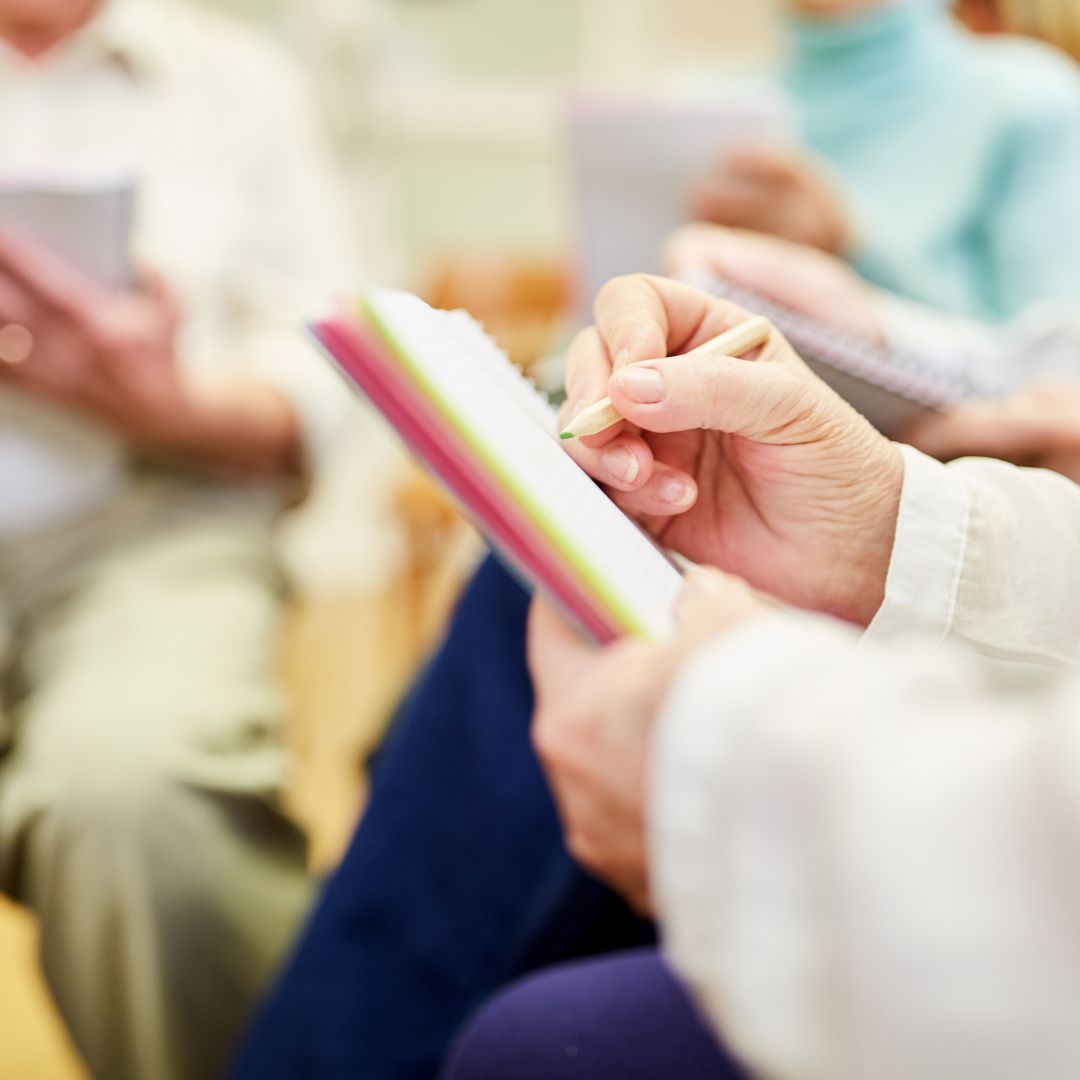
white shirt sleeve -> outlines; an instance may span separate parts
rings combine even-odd
[[[1080,487],[1055,473],[1024,469],[996,461],[969,458],[945,466],[908,447],[903,447],[906,471],[895,546],[883,606],[867,632],[867,641],[884,642],[916,629],[937,641],[952,639],[999,660],[1080,669]]]
[[[251,190],[230,283],[228,333],[212,338],[213,356],[199,358],[189,367],[196,377],[215,379],[246,378],[271,384],[290,400],[298,416],[310,456],[317,460],[333,441],[351,411],[351,398],[340,378],[307,335],[304,326],[356,291],[358,285],[351,240],[352,229],[339,183],[338,171],[312,95],[297,67],[276,49],[266,46],[245,53],[247,83],[238,105],[247,119],[243,158]]]
[[[885,604],[866,635],[818,617],[771,616],[703,649],[680,675],[660,719],[652,782],[651,829],[655,891],[672,958],[725,1038],[757,1071],[780,1080],[1066,1080],[1080,1065],[1080,801],[1080,489],[1055,475],[978,460],[944,466],[906,450],[907,474]]]
[[[995,663],[958,648],[899,638],[886,647],[859,642],[853,630],[823,620],[773,616],[701,651],[675,685],[660,722],[652,779],[651,838],[655,890],[670,957],[727,1043],[759,1074],[785,1080],[1065,1080],[1078,1074],[1080,1035],[1074,1009],[1080,998],[1080,679],[1050,668]]]

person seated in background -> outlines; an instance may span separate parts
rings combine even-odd
[[[616,440],[640,463],[639,477],[613,497],[663,544],[736,576],[705,572],[687,588],[675,641],[591,648],[541,602],[533,613],[530,649],[538,702],[534,737],[559,803],[571,850],[641,910],[658,912],[671,964],[693,993],[693,1006],[657,952],[627,954],[536,976],[489,1005],[464,1035],[445,1074],[448,1080],[525,1080],[575,1075],[816,1078],[924,1077],[930,1080],[1064,1080],[1076,1074],[1080,1043],[1073,1007],[1080,992],[1080,914],[1075,903],[1080,743],[1080,487],[1056,474],[980,459],[945,466],[883,437],[812,374],[779,335],[747,360],[680,356],[746,317],[738,308],[672,280],[635,278],[614,282],[598,302],[596,332],[578,340],[567,386],[584,397],[602,385],[631,426],[572,448],[577,461],[600,478],[603,448]],[[672,515],[660,493],[676,475],[695,496]],[[1080,467],[1080,442],[1073,433],[1067,449],[1072,473]],[[1080,419],[1080,389],[1073,383],[1073,428]],[[704,1042],[702,1017],[719,1041]]]
[[[872,284],[946,312],[995,323],[1045,299],[1080,301],[1080,207],[1073,195],[1080,170],[1080,73],[1067,57],[1040,42],[1011,37],[979,38],[952,21],[946,0],[787,0],[792,50],[782,81],[794,102],[806,151],[749,145],[733,149],[696,188],[689,209],[699,220],[772,234],[843,256]]]
[[[277,805],[285,774],[284,703],[274,670],[286,585],[270,531],[346,407],[334,376],[311,354],[298,329],[297,312],[341,282],[348,262],[329,159],[304,88],[292,66],[271,45],[233,23],[161,0],[0,0],[0,174],[37,181],[132,174],[139,182],[134,245],[140,280],[126,292],[111,292],[16,229],[0,236],[0,592],[9,632],[3,660],[3,752],[0,756],[0,887],[39,915],[44,973],[78,1048],[94,1076],[138,1080],[210,1077],[220,1072],[238,1030],[310,903],[304,840]]]

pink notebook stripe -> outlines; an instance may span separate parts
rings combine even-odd
[[[419,395],[380,340],[370,331],[347,317],[317,323],[312,331],[349,380],[358,386],[412,448],[466,508],[502,553],[601,644],[611,643],[623,634],[553,547],[534,521],[495,483],[440,414]]]

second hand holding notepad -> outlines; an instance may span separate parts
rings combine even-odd
[[[459,500],[496,547],[533,583],[544,591],[593,638],[604,643],[629,635],[661,639],[670,633],[682,577],[668,559],[559,446],[556,411],[466,313],[436,311],[411,294],[378,289],[366,297],[359,312],[316,324],[313,331],[349,380],[359,387]]]

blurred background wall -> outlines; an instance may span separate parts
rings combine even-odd
[[[572,225],[560,120],[566,98],[576,91],[632,87],[637,93],[695,73],[753,69],[765,63],[776,46],[772,24],[773,0],[281,0],[199,0],[271,27],[298,54],[317,82],[349,173],[358,239],[370,277],[416,284],[437,262],[471,252],[562,257],[569,245]]]

